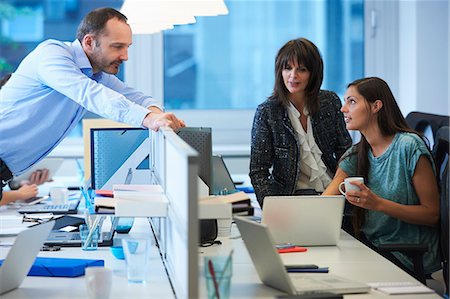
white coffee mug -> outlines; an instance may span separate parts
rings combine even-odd
[[[346,195],[346,192],[350,190],[355,190],[359,191],[361,189],[357,186],[349,183],[352,182],[358,181],[364,183],[364,178],[362,177],[349,177],[345,179],[344,180],[344,181],[339,184],[339,190],[341,194]],[[343,190],[342,189],[342,185],[345,185],[345,191]]]
[[[85,276],[86,284],[88,295],[90,299],[106,299],[110,298],[111,289],[112,285],[112,270],[108,268],[102,267],[87,267],[85,270]]]
[[[52,203],[57,204],[64,204],[68,199],[69,191],[64,187],[51,187],[50,190],[50,197],[52,201]]]

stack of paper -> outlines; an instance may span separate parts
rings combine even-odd
[[[165,217],[167,214],[167,209],[168,201],[160,185],[113,185],[113,192],[115,203],[115,216],[133,216],[156,217]]]
[[[368,285],[377,290],[387,294],[414,294],[429,293],[433,293],[434,291],[422,284],[414,282],[375,282],[373,283],[368,283]]]
[[[241,215],[253,215],[254,208],[251,205],[251,201],[248,195],[242,191],[237,192],[225,195],[221,195],[215,196],[216,195],[207,196],[200,198],[200,204],[232,204],[232,213],[236,215],[236,214]]]

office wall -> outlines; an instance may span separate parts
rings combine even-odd
[[[405,115],[411,111],[420,111],[439,114],[449,113],[449,102],[450,98],[449,83],[449,34],[450,30],[449,15],[449,2],[445,0],[375,1],[365,1],[366,30],[365,61],[365,70],[366,76],[379,76],[383,78],[389,83],[399,103],[401,110]]]
[[[449,19],[450,11],[448,0],[424,0],[390,1],[365,0],[365,75],[383,77],[391,87],[404,115],[415,110],[440,114],[449,113],[450,92],[449,88],[450,82],[449,72],[450,66],[450,23]],[[243,161],[241,156],[250,153],[250,131],[255,109],[250,110],[198,111],[184,111],[176,112],[192,126],[204,126],[213,128],[213,146],[217,147],[215,152],[230,157],[234,157],[235,161],[228,161],[233,165],[231,171],[235,173],[247,173],[249,160]],[[134,38],[134,44],[130,51],[130,59],[127,63],[125,78],[128,83],[153,95],[157,98],[162,98],[162,39],[160,34],[149,37]]]

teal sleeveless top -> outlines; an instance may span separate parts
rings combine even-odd
[[[415,191],[412,180],[419,157],[424,156],[431,162],[434,170],[434,163],[430,153],[421,137],[412,133],[397,133],[388,149],[380,156],[374,157],[371,149],[368,154],[370,167],[368,175],[369,180],[366,184],[374,193],[383,198],[391,200],[404,205],[418,205],[420,201]],[[429,244],[428,252],[424,256],[424,267],[426,273],[431,273],[440,269],[440,258],[438,250],[439,238],[437,227],[433,227],[408,223],[378,211],[366,210],[365,221],[361,230],[374,245],[394,243],[421,244]],[[338,166],[350,176],[356,176],[356,155],[349,154],[354,150],[354,146],[344,154],[344,158]],[[404,265],[413,270],[412,261],[406,255],[396,252],[394,254]]]

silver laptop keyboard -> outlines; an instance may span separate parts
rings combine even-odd
[[[315,280],[308,277],[304,277],[297,275],[290,275],[291,278],[295,287],[301,289],[317,289],[319,290],[326,284],[319,280]]]

